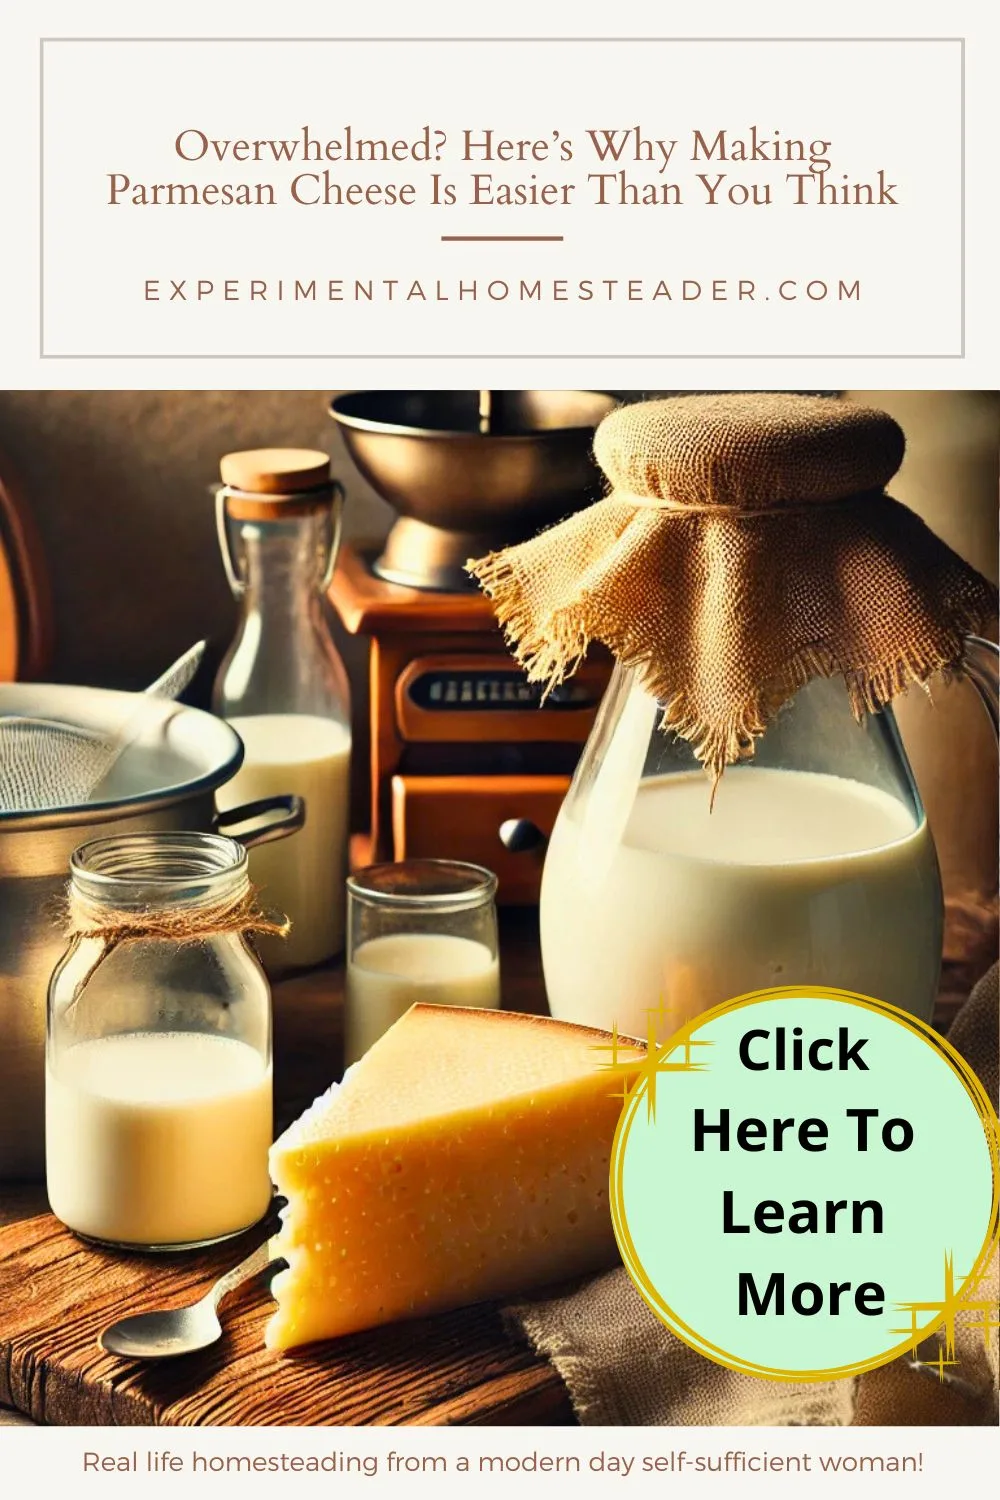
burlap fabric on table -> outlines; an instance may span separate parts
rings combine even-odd
[[[663,724],[692,742],[697,756],[716,777],[727,763],[746,757],[775,711],[812,676],[843,675],[857,712],[886,704],[906,684],[961,669],[965,635],[982,631],[996,611],[996,590],[908,510],[883,492],[903,457],[904,435],[889,415],[830,399],[762,393],[682,397],[621,407],[602,420],[595,436],[595,453],[611,487],[608,497],[526,542],[467,565],[490,596],[515,654],[532,680],[554,686],[575,669],[592,640],[604,643],[622,664],[638,669],[648,690],[664,704]]]
[[[985,1343],[982,1330],[961,1314],[956,1329],[956,1362],[943,1381],[925,1365],[921,1373],[901,1359],[870,1376],[829,1382],[785,1383],[739,1374],[712,1363],[677,1339],[648,1310],[623,1268],[588,1282],[580,1289],[558,1298],[522,1303],[506,1310],[509,1323],[555,1365],[567,1388],[578,1419],[586,1425],[719,1425],[784,1426],[930,1424],[978,1424],[997,1420],[997,1329]],[[974,1068],[997,1104],[998,1008],[997,968],[995,964],[958,1014],[948,1037]],[[979,1286],[978,1295],[996,1302],[999,1293],[996,1251]]]

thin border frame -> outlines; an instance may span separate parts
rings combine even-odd
[[[172,360],[324,361],[387,360],[407,361],[510,360],[566,361],[595,360],[623,361],[765,360],[963,360],[966,356],[966,83],[965,38],[960,36],[798,37],[687,36],[619,37],[485,37],[327,36],[241,37],[237,36],[107,37],[58,36],[39,38],[39,359],[99,361],[149,360],[161,362]],[[73,44],[188,44],[194,42],[212,44],[403,43],[409,45],[438,45],[510,43],[630,45],[657,43],[818,44],[910,44],[957,45],[959,49],[959,179],[960,201],[959,257],[960,262],[959,351],[947,354],[879,353],[580,353],[568,354],[520,353],[237,353],[47,353],[45,347],[45,114],[44,66],[46,45]]]

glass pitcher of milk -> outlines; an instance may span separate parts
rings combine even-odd
[[[843,683],[817,679],[800,691],[767,728],[751,761],[726,768],[712,803],[711,783],[686,742],[658,727],[663,707],[645,692],[633,672],[617,666],[545,853],[540,909],[543,967],[551,1012],[557,1017],[644,1036],[650,1011],[657,1012],[656,1033],[665,1036],[704,1009],[755,989],[807,983],[842,988],[881,999],[927,1020],[932,1012],[939,976],[943,920],[941,885],[933,840],[890,708],[856,721]],[[996,646],[974,640],[969,645],[969,673],[996,723]]]
[[[236,729],[246,747],[243,767],[218,795],[219,811],[280,792],[298,794],[306,803],[306,825],[293,839],[255,847],[249,870],[265,904],[289,915],[292,926],[287,940],[261,939],[260,954],[269,971],[319,965],[344,947],[351,737],[349,684],[344,667],[331,635],[326,596],[336,559],[343,494],[330,476],[328,455],[310,450],[268,449],[228,454],[221,460],[222,485],[216,496],[219,543],[230,586],[240,605],[239,629],[217,675],[212,707]]]

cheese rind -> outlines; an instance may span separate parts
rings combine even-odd
[[[543,1018],[444,1007],[414,1006],[350,1071],[341,1087],[329,1090],[271,1149],[271,1172],[278,1191],[288,1199],[275,1249],[289,1264],[271,1283],[278,1307],[266,1330],[267,1346],[280,1349],[471,1303],[518,1294],[613,1264],[616,1254],[608,1201],[610,1151],[621,1108],[621,1075],[606,1072],[608,1034]]]

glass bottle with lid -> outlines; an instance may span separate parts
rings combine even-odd
[[[46,1177],[51,1209],[67,1226],[88,1239],[147,1250],[188,1248],[236,1235],[263,1217],[272,1201],[267,1159],[272,1132],[271,1008],[268,981],[245,935],[260,924],[251,902],[246,851],[238,841],[220,835],[188,832],[143,832],[99,839],[80,847],[72,855],[70,897],[73,935],[49,985],[46,1054]]]
[[[263,939],[260,951],[269,970],[319,964],[340,952],[344,946],[351,734],[348,678],[331,636],[326,601],[339,541],[343,491],[331,478],[329,456],[313,450],[263,449],[228,454],[220,461],[222,484],[216,496],[219,543],[229,582],[241,610],[238,632],[217,675],[212,707],[239,732],[247,752],[241,771],[219,794],[219,810],[280,792],[298,794],[306,803],[306,826],[290,841],[261,846],[251,856],[251,875],[265,903],[289,915],[292,930],[285,942]]]

